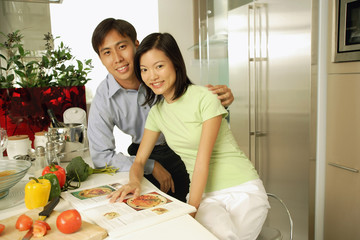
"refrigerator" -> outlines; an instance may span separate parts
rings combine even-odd
[[[314,182],[313,174],[314,158],[312,152],[314,141],[311,128],[314,116],[314,107],[311,74],[311,44],[312,0],[230,0],[226,1],[216,0],[199,0],[194,3],[195,14],[198,18],[198,32],[194,34],[200,43],[196,46],[197,53],[196,58],[200,66],[199,74],[203,84],[226,84],[230,87],[235,98],[229,109],[230,113],[229,122],[232,131],[240,147],[254,164],[267,191],[280,197],[287,206],[292,217],[294,226],[293,239],[302,240],[313,239],[313,201]],[[288,216],[283,206],[276,201],[269,199],[271,208],[265,225],[279,229],[285,239],[289,239],[290,231]]]

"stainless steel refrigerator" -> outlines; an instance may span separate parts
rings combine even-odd
[[[209,1],[199,0],[194,6],[198,12],[199,31],[197,36],[200,42],[197,46],[199,56],[201,83],[228,84],[236,99],[230,107],[230,125],[235,137],[241,148],[245,152],[257,169],[267,191],[280,197],[288,207],[292,216],[294,224],[294,239],[301,240],[311,239],[313,222],[313,182],[311,173],[312,161],[311,151],[313,142],[311,138],[312,98],[311,69],[311,46],[312,0],[265,0],[253,1],[249,0]],[[285,211],[280,204],[270,199],[271,208],[266,225],[280,229],[285,239],[289,239],[289,222]],[[205,14],[200,12],[205,8]]]
[[[311,109],[311,0],[292,1],[286,0],[261,0],[244,4],[228,6],[232,8],[228,13],[228,44],[229,84],[235,95],[235,100],[230,109],[231,114],[230,121],[232,130],[241,148],[246,152],[258,171],[267,191],[278,195],[287,205],[293,218],[294,224],[294,239],[309,239],[310,197],[310,175],[311,141],[310,137]],[[285,212],[280,205],[275,202],[271,201],[272,209],[269,214],[267,225],[280,228],[285,240],[289,238],[289,222]]]

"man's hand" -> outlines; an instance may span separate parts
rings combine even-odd
[[[173,193],[175,192],[175,188],[173,180],[171,175],[161,164],[156,161],[154,162],[154,166],[152,174],[157,181],[159,182],[160,186],[160,190],[166,193],[171,189]]]
[[[234,101],[234,97],[232,93],[230,88],[229,88],[225,85],[218,85],[214,86],[210,84],[209,84],[205,86],[213,93],[218,95],[218,99],[222,102],[221,103],[224,107],[228,107]]]

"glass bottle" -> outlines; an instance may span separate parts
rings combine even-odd
[[[60,128],[65,126],[64,123],[63,123],[59,121],[58,120],[55,115],[52,109],[48,109],[47,112],[49,116],[51,121],[52,127],[56,128]]]

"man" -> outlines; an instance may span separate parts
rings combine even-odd
[[[135,75],[133,62],[135,53],[139,44],[135,28],[126,21],[109,18],[104,20],[95,28],[92,38],[92,44],[95,51],[103,64],[109,72],[105,80],[102,81],[98,87],[90,109],[88,124],[88,134],[91,157],[96,168],[102,168],[106,165],[119,168],[119,171],[129,171],[134,159],[141,140],[143,135],[145,121],[151,106],[143,104],[145,100],[145,89]],[[163,135],[161,135],[158,140],[156,145],[146,164],[144,171],[145,177],[164,192],[182,201],[186,202],[185,198],[189,190],[189,178],[183,162],[167,145]],[[113,130],[115,126],[125,133],[131,135],[133,143],[129,146],[128,151],[130,157],[123,154],[115,152],[115,140],[113,134]],[[230,89],[225,86],[209,86],[209,89],[218,94],[219,98],[224,106],[230,105],[234,99]]]

